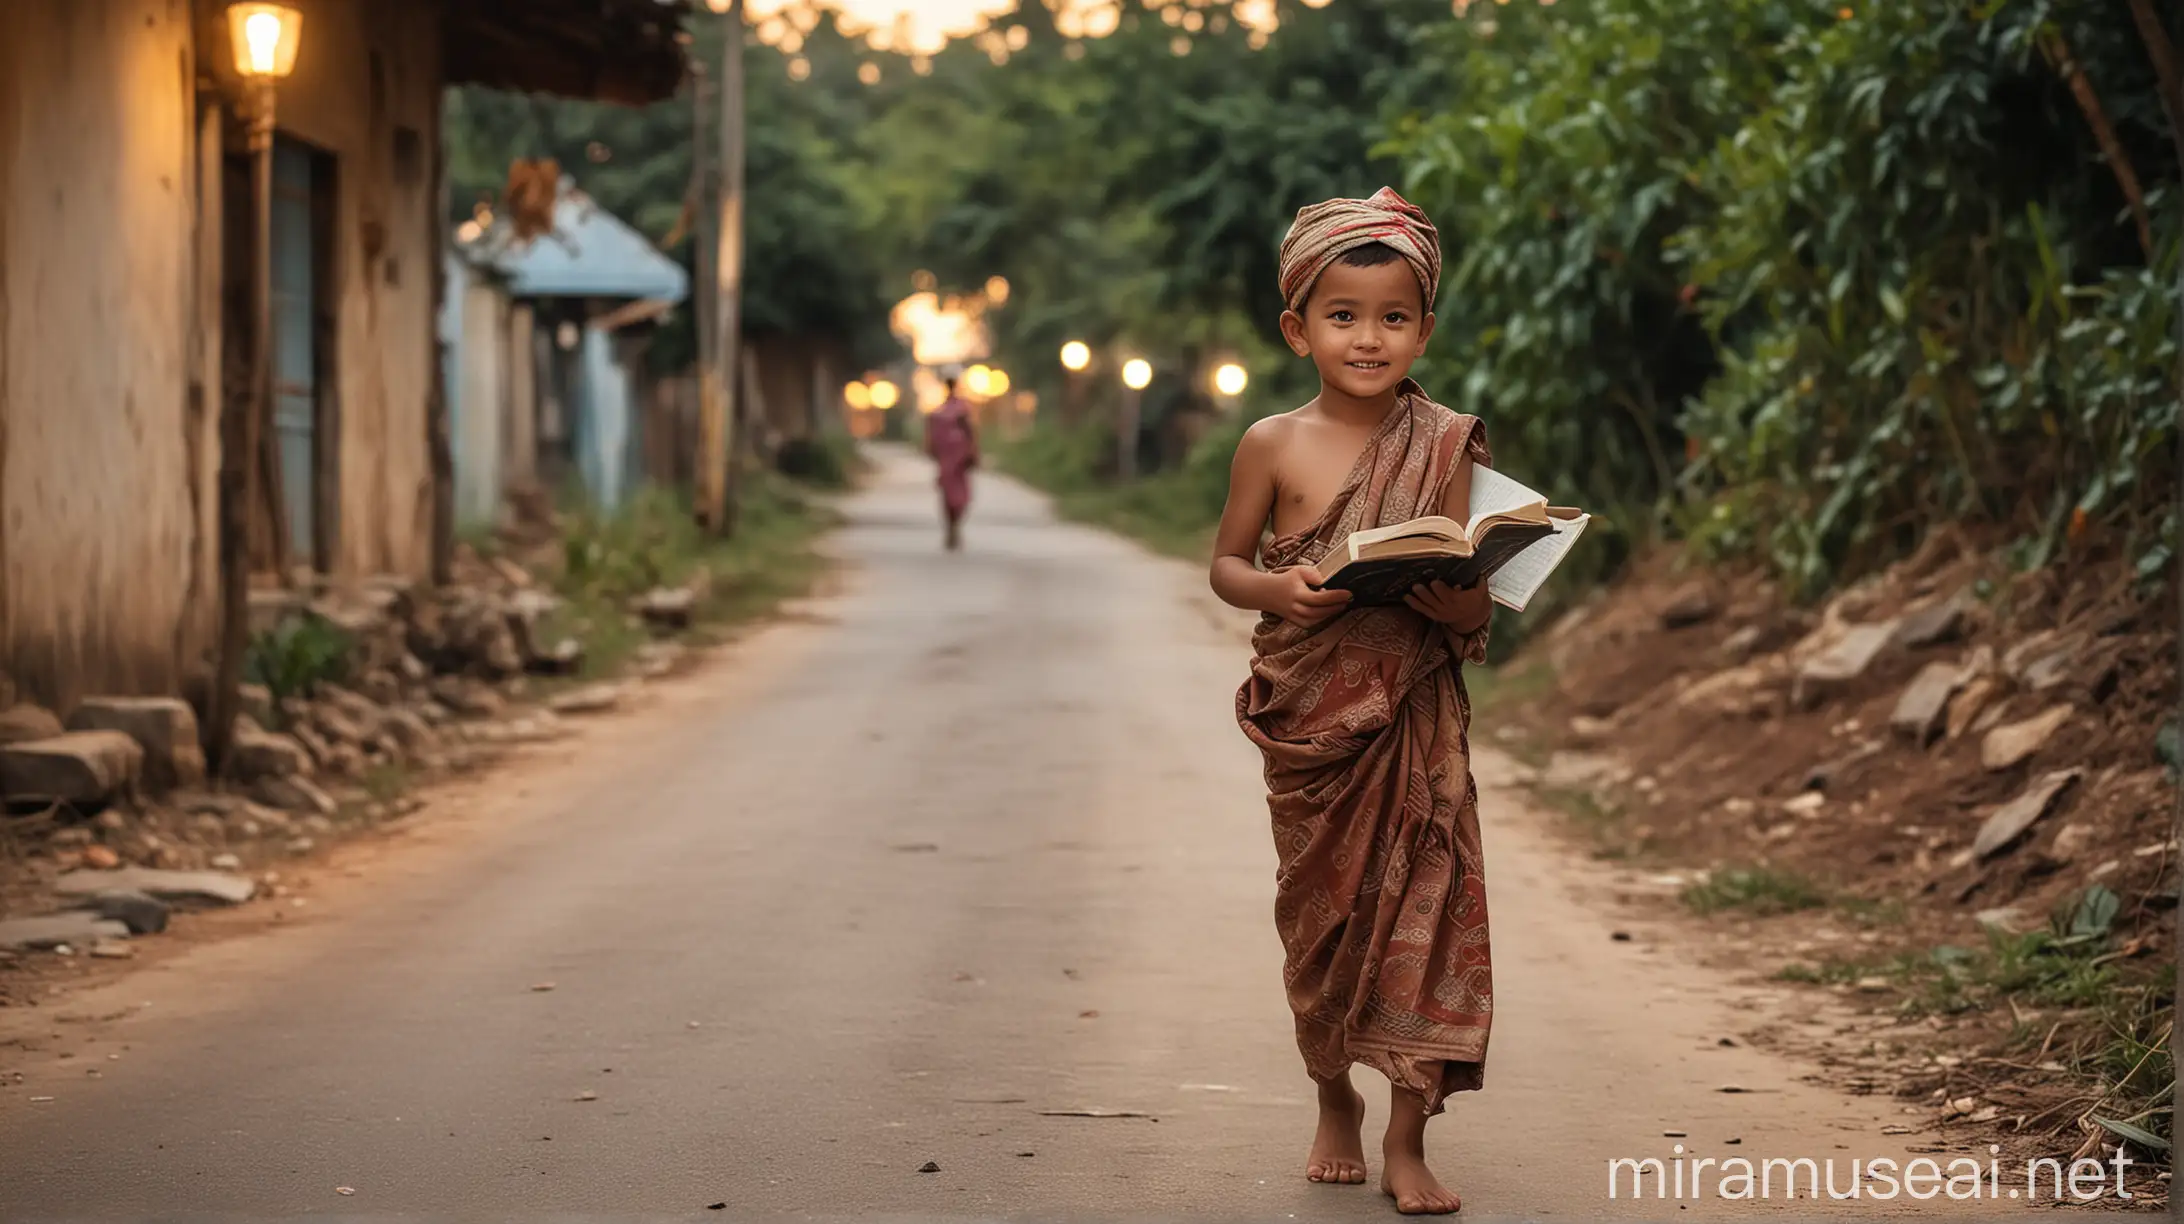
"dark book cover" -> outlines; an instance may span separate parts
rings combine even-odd
[[[1490,529],[1476,551],[1470,556],[1419,556],[1346,562],[1323,588],[1351,591],[1353,607],[1401,604],[1414,587],[1439,580],[1453,587],[1469,587],[1487,579],[1513,556],[1556,531],[1551,525],[1499,523]]]

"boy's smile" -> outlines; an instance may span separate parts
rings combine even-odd
[[[1283,317],[1283,330],[1294,351],[1312,358],[1325,387],[1353,400],[1370,401],[1386,396],[1405,377],[1431,334],[1433,319],[1424,309],[1418,276],[1401,259],[1365,267],[1337,261],[1325,269],[1300,311]]]

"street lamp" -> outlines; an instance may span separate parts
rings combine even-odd
[[[1248,372],[1239,364],[1230,361],[1217,368],[1213,376],[1213,388],[1219,395],[1232,398],[1242,393],[1248,385]]]
[[[883,379],[871,384],[869,392],[871,406],[883,412],[890,410],[899,402],[899,388],[891,381]]]
[[[1082,341],[1072,340],[1063,345],[1060,352],[1060,360],[1065,369],[1073,373],[1084,371],[1090,363],[1091,353],[1089,346]]]
[[[1132,358],[1124,363],[1121,374],[1125,390],[1120,402],[1120,417],[1117,428],[1117,473],[1122,480],[1132,480],[1135,475],[1141,412],[1141,395],[1152,379],[1152,366],[1143,358]]]
[[[238,711],[243,660],[249,642],[249,522],[260,495],[257,477],[259,452],[272,398],[271,217],[276,83],[293,71],[300,40],[301,13],[273,2],[234,3],[227,9],[235,69],[247,86],[248,148],[252,162],[252,231],[249,331],[249,380],[246,396],[222,410],[218,549],[222,580],[222,620],[218,663],[209,714],[212,756],[222,768],[228,763]]]
[[[847,384],[843,393],[843,399],[847,406],[855,411],[863,411],[872,407],[872,389],[861,381],[854,381]]]

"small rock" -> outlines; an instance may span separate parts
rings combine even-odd
[[[128,735],[115,731],[91,730],[71,732],[43,739],[21,741],[0,746],[0,791],[8,800],[40,802],[62,801],[84,807],[99,806],[132,793],[142,773],[144,750]]]
[[[1718,612],[1718,604],[1707,584],[1702,581],[1693,581],[1678,589],[1661,609],[1659,618],[1662,628],[1672,631],[1691,627],[1710,621]]]
[[[226,771],[240,782],[249,783],[269,778],[286,778],[308,773],[311,768],[310,758],[302,745],[294,737],[267,731],[238,719]]]
[[[354,1196],[357,1192],[353,1187],[339,1186],[334,1189],[338,1195],[349,1196]]]
[[[316,847],[316,841],[312,838],[304,835],[291,839],[286,848],[291,855],[302,856],[311,853]]]
[[[635,611],[648,623],[661,629],[681,629],[689,627],[696,601],[695,592],[689,589],[660,587],[654,589],[638,600]]]
[[[592,1090],[583,1090],[576,1095],[574,1100],[580,1102],[588,1102],[597,1100],[598,1096],[597,1092]]]
[[[1968,680],[1965,669],[1958,664],[1937,660],[1926,665],[1902,693],[1890,717],[1890,725],[1896,731],[1909,735],[1920,747],[1930,743],[1942,730],[1950,702]]]
[[[1892,988],[1889,980],[1883,977],[1870,976],[1858,979],[1855,985],[1857,990],[1867,993],[1880,993],[1888,991]]]
[[[72,711],[67,722],[70,730],[119,732],[130,736],[143,750],[142,780],[156,793],[164,794],[178,788],[201,786],[205,781],[206,764],[200,744],[199,726],[193,707],[178,698],[105,696],[86,699]]]
[[[558,695],[549,702],[549,708],[556,714],[579,715],[603,712],[616,708],[623,696],[622,686],[613,684],[594,684]]]
[[[36,705],[26,703],[13,705],[0,711],[0,745],[28,741],[54,738],[64,733],[65,729],[60,719],[52,712]]]
[[[213,857],[210,861],[209,866],[216,870],[232,872],[241,869],[241,859],[233,853],[222,853]]]
[[[549,981],[535,983],[530,987],[531,991],[539,993],[550,992],[556,989],[556,983]]]
[[[1953,595],[1935,600],[1903,617],[1897,630],[1896,644],[1908,649],[1917,649],[1958,639],[1961,634],[1970,597],[1961,591]]]
[[[128,959],[136,955],[136,947],[132,944],[117,940],[102,940],[92,943],[87,953],[94,958],[111,959]]]
[[[0,947],[42,949],[54,949],[76,943],[91,945],[103,939],[126,939],[130,932],[124,923],[103,918],[86,911],[71,911],[45,916],[0,920]]]
[[[111,889],[91,895],[80,907],[104,919],[122,922],[133,935],[159,934],[166,929],[169,921],[169,906],[152,895],[136,889]]]
[[[113,849],[104,845],[95,844],[86,847],[83,852],[82,861],[87,868],[98,871],[111,871],[121,866],[120,856]]]
[[[1612,731],[1612,724],[1606,720],[1580,714],[1570,720],[1569,730],[1573,740],[1580,743],[1596,743]]]
[[[263,777],[253,786],[251,792],[254,799],[273,808],[294,813],[315,813],[322,816],[331,816],[339,807],[331,797],[308,778],[297,775],[284,777]]]
[[[1732,797],[1723,801],[1722,806],[1725,813],[1733,817],[1748,817],[1756,813],[1757,805],[1753,800],[1743,797]]]
[[[919,1173],[927,1174],[941,1172],[941,1167],[936,1162],[929,1160],[918,1168]]]
[[[1763,664],[1747,664],[1719,670],[1685,686],[1676,693],[1675,700],[1679,706],[1734,716],[1749,716],[1772,691],[1772,675]]]
[[[1986,859],[2009,845],[2051,810],[2056,801],[2080,776],[2083,771],[2073,768],[2048,772],[2008,803],[1997,809],[1982,825],[1975,839],[1973,851],[1976,858]]]
[[[1613,785],[1626,776],[1628,771],[1612,758],[1599,754],[1565,751],[1555,751],[1541,776],[1541,783],[1546,789],[1582,791],[1601,785]]]
[[[1973,678],[1950,699],[1946,711],[1944,734],[1948,739],[1955,739],[1969,731],[1992,699],[2000,690],[1999,683],[1993,677],[1982,675]]]
[[[2074,711],[2070,704],[2058,704],[2029,719],[1995,728],[1987,733],[1981,744],[1981,763],[1987,770],[1996,771],[2009,769],[2036,755],[2058,729],[2069,721]]]
[[[1797,670],[1791,694],[1792,704],[1804,710],[1816,705],[1825,693],[1860,677],[1896,636],[1899,620],[1887,621],[1850,626],[1833,644],[1804,661]]]
[[[1783,802],[1782,806],[1785,811],[1800,815],[1810,815],[1819,811],[1826,803],[1825,795],[1817,790],[1807,790]]]
[[[2033,691],[2047,691],[2072,678],[2078,671],[2084,643],[2075,641],[2038,656],[2025,663],[2020,674],[2021,683]]]
[[[77,872],[62,876],[53,885],[55,891],[65,896],[92,896],[116,890],[131,890],[164,900],[207,901],[231,905],[246,902],[255,894],[256,886],[248,877],[214,872],[157,870],[142,868],[130,868],[109,873]]]

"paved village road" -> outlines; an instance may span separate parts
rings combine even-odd
[[[1235,620],[1211,605],[1197,573],[1098,532],[1056,523],[1039,499],[1000,478],[983,478],[963,554],[943,555],[925,466],[889,451],[833,543],[848,563],[836,590],[575,736],[510,766],[492,785],[458,784],[387,845],[345,851],[312,879],[309,905],[278,929],[202,943],[30,1015],[0,1013],[35,1053],[0,1046],[0,1066],[27,1074],[0,1097],[0,1218],[663,1215],[710,1218],[862,1216],[1376,1219],[1393,1214],[1373,1188],[1311,1187],[1300,1176],[1313,1116],[1282,1000],[1270,903],[1273,865],[1256,757],[1231,721],[1244,655]],[[1756,1023],[1747,989],[1677,961],[1667,938],[1612,942],[1590,864],[1560,846],[1481,752],[1500,1005],[1487,1087],[1435,1125],[1441,1165],[1467,1198],[1467,1217],[1631,1218],[1605,1195],[1608,1156],[1670,1156],[1669,1128],[1704,1156],[1903,1156],[1895,1101],[1844,1098],[1802,1084],[1796,1066],[1716,1039]],[[1718,1218],[1767,1210],[1715,1202],[1691,1210]],[[1359,1072],[1379,1125],[1385,1090]],[[1688,1220],[1671,1201],[1642,1214]]]

